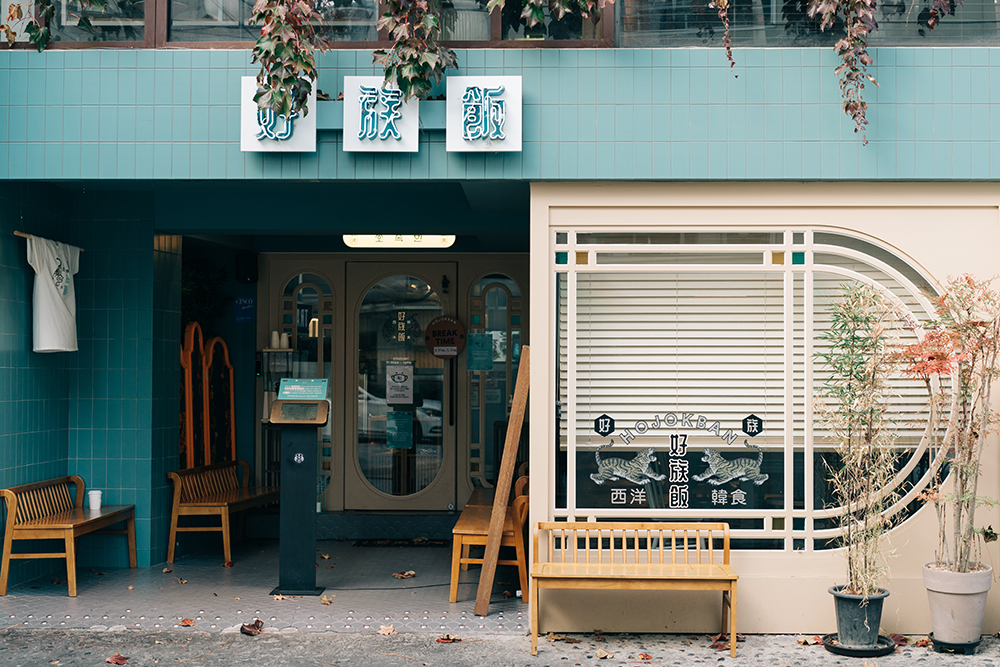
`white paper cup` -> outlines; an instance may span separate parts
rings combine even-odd
[[[270,347],[273,349],[278,349],[280,344],[280,339],[278,331],[272,331],[270,339]]]
[[[290,343],[289,334],[285,333],[281,333],[279,342],[280,346],[280,349],[289,349]]]
[[[102,491],[98,490],[88,490],[88,496],[89,506],[92,511],[96,511],[100,510],[101,506],[102,495]]]

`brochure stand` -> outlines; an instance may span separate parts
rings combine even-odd
[[[324,589],[316,587],[316,536],[315,485],[317,470],[317,444],[316,429],[325,425],[328,419],[329,404],[326,400],[278,399],[272,404],[270,418],[271,424],[281,424],[281,452],[280,461],[281,473],[279,548],[279,583],[271,594],[298,595],[320,595]]]

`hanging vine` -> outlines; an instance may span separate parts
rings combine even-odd
[[[440,2],[432,7],[427,0],[388,0],[385,12],[377,23],[377,29],[388,31],[394,42],[391,48],[376,50],[373,54],[373,61],[383,66],[386,85],[394,83],[399,87],[405,99],[427,97],[434,83],[440,82],[448,67],[457,67],[457,58],[453,50],[438,43],[441,29],[440,12]]]
[[[293,113],[308,114],[307,102],[316,78],[315,51],[325,52],[330,46],[325,37],[314,28],[323,19],[313,6],[304,0],[256,0],[250,22],[261,25],[261,34],[252,51],[252,63],[259,62],[261,69],[257,76],[257,91],[254,98],[260,109],[270,109],[286,117]]]
[[[867,73],[867,68],[873,61],[867,51],[869,33],[877,30],[878,25],[875,19],[876,0],[810,0],[807,9],[810,18],[821,17],[821,30],[833,25],[839,13],[843,14],[846,35],[838,41],[834,47],[842,61],[835,71],[838,76],[844,112],[855,122],[855,133],[862,133],[862,144],[867,146],[866,129],[868,122],[866,115],[867,105],[863,98],[866,79],[877,86],[876,80]]]

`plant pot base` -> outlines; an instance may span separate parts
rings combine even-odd
[[[934,651],[940,653],[952,653],[968,655],[975,654],[981,642],[981,639],[973,642],[961,643],[952,643],[940,641],[934,638],[932,632],[929,636],[932,641]]]
[[[843,646],[836,642],[838,635],[837,633],[827,635],[823,636],[823,644],[825,649],[830,652],[838,655],[842,655],[850,657],[880,657],[888,655],[894,652],[896,647],[894,640],[885,636],[879,636],[877,640],[877,645],[873,648],[860,648]]]

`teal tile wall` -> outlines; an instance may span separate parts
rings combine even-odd
[[[524,144],[522,154],[484,155],[446,154],[443,132],[422,132],[420,152],[414,155],[344,154],[339,132],[321,132],[317,153],[281,156],[239,152],[239,77],[256,73],[247,51],[177,50],[108,51],[95,58],[89,51],[0,51],[0,90],[8,94],[0,110],[0,179],[452,179],[584,180],[595,179],[715,180],[916,179],[987,180],[1000,177],[1000,128],[989,120],[1000,115],[1000,85],[995,96],[991,85],[1000,75],[1000,48],[874,49],[872,72],[882,87],[868,86],[870,146],[862,147],[851,122],[842,112],[832,49],[737,49],[731,73],[720,49],[544,50],[460,50],[457,74],[522,75],[524,86]],[[319,58],[319,86],[335,97],[345,75],[377,73],[368,51],[332,51]]]
[[[152,307],[153,327],[151,332],[152,410],[151,449],[151,507],[149,545],[151,562],[156,563],[166,559],[169,530],[171,489],[166,473],[179,469],[179,428],[180,400],[181,290],[182,244],[180,236],[157,234],[154,238],[152,258]]]
[[[72,369],[69,443],[71,467],[87,480],[90,488],[103,489],[105,504],[136,504],[138,554],[140,563],[149,564],[151,525],[155,518],[152,508],[157,486],[152,479],[152,452],[151,435],[154,376],[152,370],[153,318],[153,233],[151,196],[143,193],[113,193],[88,191],[75,195],[76,228],[85,236],[85,251],[78,282],[80,354]],[[127,566],[124,536],[100,536],[80,544],[80,564]]]
[[[34,274],[26,259],[26,240],[13,235],[14,229],[73,242],[72,236],[63,236],[62,221],[68,208],[66,203],[50,185],[0,183],[0,488],[67,475],[68,386],[69,380],[68,365],[77,353],[35,354],[32,350],[32,297]],[[13,561],[11,569],[11,581],[16,582],[42,575],[52,569],[53,561]],[[0,501],[0,522],[6,522],[6,509]]]

